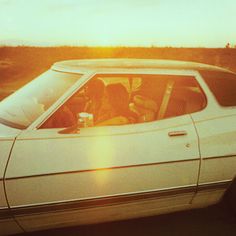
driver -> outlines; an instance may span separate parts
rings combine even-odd
[[[105,92],[105,85],[103,81],[99,79],[94,79],[89,82],[87,87],[86,88],[86,96],[87,96],[89,100],[87,102],[85,106],[84,111],[88,113],[93,114],[94,118],[94,122],[99,119],[100,116],[102,116],[102,112],[103,100]]]

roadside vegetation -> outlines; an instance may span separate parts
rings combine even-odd
[[[182,60],[199,62],[224,67],[236,72],[236,48],[221,48],[217,49],[213,48],[177,48],[167,47],[163,48],[153,47],[77,47],[66,46],[60,47],[28,47],[24,46],[12,47],[5,46],[0,48],[0,100],[9,94],[34,78],[49,68],[54,62],[62,60],[75,59],[107,58],[135,58],[158,59]]]

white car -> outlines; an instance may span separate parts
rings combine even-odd
[[[162,60],[120,59],[103,59],[101,60],[74,60],[55,63],[50,70],[41,75],[24,87],[0,102],[0,234],[10,234],[83,224],[90,224],[160,214],[193,208],[204,207],[219,202],[225,194],[234,208],[236,203],[233,186],[236,174],[236,74],[223,68],[198,63]]]

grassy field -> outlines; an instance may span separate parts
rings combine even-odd
[[[17,47],[0,47],[0,100],[10,93],[31,80],[41,73],[48,69],[54,62],[62,60],[75,59],[106,58],[136,58],[159,59],[163,59],[182,60],[200,62],[224,67],[236,72],[236,49],[231,49],[221,48],[217,49],[209,48],[175,48],[167,47],[163,48],[153,47],[148,48],[138,47],[61,47],[31,47],[19,46]]]

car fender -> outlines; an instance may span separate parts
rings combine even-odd
[[[0,124],[0,151],[1,149],[0,156],[0,202],[0,209],[8,208],[7,200],[5,194],[4,178],[6,171],[7,166],[14,143],[17,136],[21,131],[16,129],[11,128],[4,125]]]

